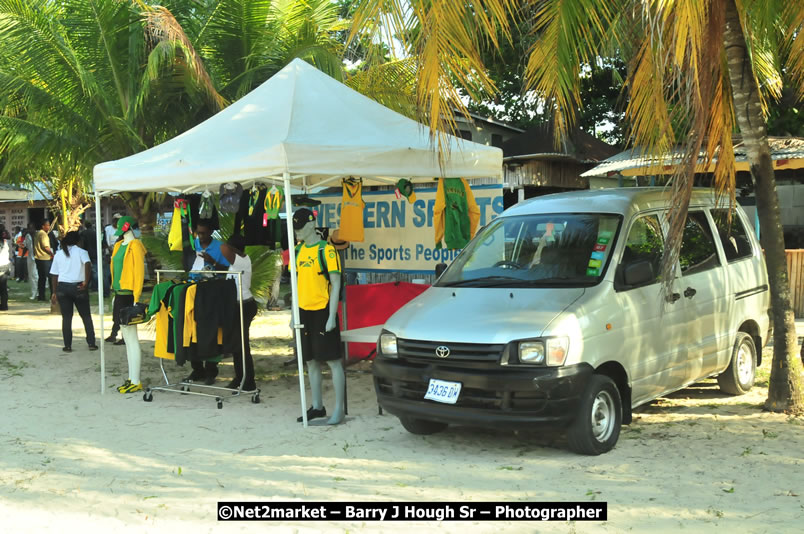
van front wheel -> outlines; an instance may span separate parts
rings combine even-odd
[[[597,455],[607,452],[613,448],[618,439],[622,422],[622,406],[620,394],[615,384],[609,377],[601,375],[593,375],[590,379],[586,389],[582,395],[577,416],[568,429],[567,434],[569,447],[573,452],[589,455]]]
[[[741,395],[747,393],[754,384],[757,358],[755,345],[752,337],[746,333],[742,332],[738,332],[731,358],[728,368],[722,373],[717,378],[720,389],[727,394],[736,395]]]

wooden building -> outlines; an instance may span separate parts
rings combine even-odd
[[[555,144],[552,124],[545,124],[530,129],[503,144],[504,160],[505,207],[507,207],[525,199],[551,193],[590,188],[590,180],[581,175],[616,153],[618,149],[577,128],[557,148]]]

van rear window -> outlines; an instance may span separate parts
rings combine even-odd
[[[753,254],[751,243],[741,219],[737,214],[736,210],[718,209],[710,210],[716,226],[719,238],[728,262],[736,261],[745,258],[749,257]]]

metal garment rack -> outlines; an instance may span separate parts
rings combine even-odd
[[[252,403],[258,404],[260,400],[260,389],[244,391],[242,388],[245,382],[245,348],[243,310],[242,272],[237,271],[175,270],[160,269],[155,271],[157,275],[157,286],[160,282],[162,273],[194,273],[238,275],[238,299],[240,319],[241,358],[244,372],[239,385],[237,389],[211,385],[199,384],[192,382],[182,381],[171,384],[164,367],[164,358],[159,358],[161,371],[166,385],[146,388],[143,395],[143,400],[150,403],[153,399],[153,391],[160,391],[215,398],[218,409],[222,409],[224,400],[244,394],[252,394]],[[231,393],[225,397],[221,394],[190,391],[190,387],[200,388]]]

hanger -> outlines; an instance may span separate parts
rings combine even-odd
[[[275,184],[272,184],[272,185],[269,191],[270,194],[276,193],[278,190],[278,189]]]
[[[202,196],[205,198],[209,198],[211,195],[210,190],[209,192],[208,186],[206,186]]]

